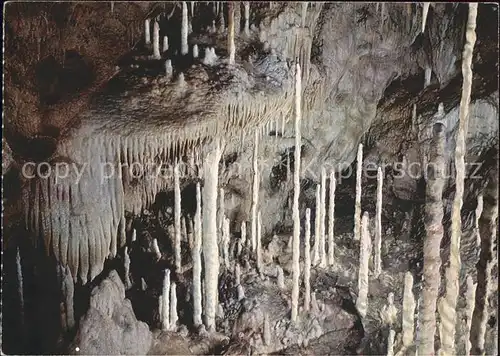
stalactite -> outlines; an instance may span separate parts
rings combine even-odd
[[[294,184],[293,205],[292,209],[293,217],[293,235],[292,258],[292,304],[291,318],[292,322],[297,321],[298,313],[299,286],[300,266],[300,219],[299,206],[300,184],[301,156],[301,102],[302,96],[301,73],[300,63],[296,62],[295,83],[295,139],[294,162]]]
[[[199,56],[199,51],[198,46],[199,45],[195,44],[193,46],[193,58],[198,58]]]
[[[201,247],[202,243],[201,220],[202,213],[201,210],[201,193],[200,184],[199,181],[196,185],[196,209],[194,221],[194,242],[192,251],[193,267],[193,321],[196,326],[203,324],[201,316],[202,314],[201,275]]]
[[[161,300],[162,304],[160,318],[161,316],[161,324],[162,330],[170,330],[170,314],[169,316],[170,308],[170,270],[165,268],[164,275],[163,286]]]
[[[301,21],[301,27],[305,27],[306,21],[307,10],[308,6],[308,2],[302,2],[302,6]]]
[[[471,330],[475,299],[476,291],[477,284],[474,283],[472,277],[468,275],[467,280],[467,289],[465,298],[466,300],[465,316],[466,320],[466,324],[464,332],[465,355],[468,356],[470,355],[472,345],[469,339]]]
[[[160,36],[159,31],[160,33],[159,23],[156,21],[154,21],[153,28],[153,58],[155,59],[159,59],[161,58],[160,51]]]
[[[367,303],[368,301],[368,265],[370,253],[371,245],[371,239],[369,231],[369,219],[368,212],[364,212],[362,219],[361,227],[360,250],[359,264],[358,285],[358,296],[356,302],[356,306],[361,317],[365,318],[368,307]]]
[[[363,145],[360,143],[358,148],[357,157],[356,181],[355,209],[354,224],[354,240],[358,242],[360,238],[361,226],[361,194],[362,172],[363,149]]]
[[[181,251],[181,201],[180,180],[179,167],[178,163],[176,163],[173,170],[174,170],[174,216],[175,240],[174,244],[175,268],[177,273],[180,273],[181,269],[181,260],[182,256]]]
[[[240,285],[241,283],[241,270],[240,265],[237,261],[235,264],[235,283],[236,285]]]
[[[224,219],[223,228],[223,242],[224,262],[225,266],[228,270],[230,267],[230,255],[229,251],[230,239],[230,220],[227,218]]]
[[[310,306],[310,270],[311,266],[310,245],[310,215],[311,213],[309,208],[306,209],[305,224],[305,239],[304,244],[305,242],[304,253],[304,310],[309,312]]]
[[[146,45],[147,45],[151,44],[150,29],[150,19],[146,19],[145,22],[145,41]]]
[[[220,33],[224,33],[226,25],[225,24],[225,20],[223,8],[224,7],[224,3],[221,4],[221,9],[219,12],[219,27],[218,29]]]
[[[234,15],[234,3],[230,2],[228,2],[228,46],[229,60],[229,64],[232,65],[235,63],[235,51],[236,53],[235,44],[235,35],[234,20],[235,22]]]
[[[378,278],[382,271],[381,258],[382,232],[382,221],[381,217],[382,213],[382,193],[383,179],[382,168],[378,166],[377,175],[377,190],[376,213],[375,227],[374,256],[374,277]]]
[[[129,247],[125,246],[124,253],[124,283],[126,290],[130,289],[132,286],[132,284],[130,280],[130,257],[128,252],[128,248]]]
[[[242,251],[244,246],[246,246],[247,242],[246,235],[246,222],[244,221],[242,221],[241,226],[241,231],[240,242],[239,246],[238,255],[240,255]]]
[[[181,55],[187,55],[189,50],[188,43],[188,13],[187,4],[184,0],[184,2],[182,2],[182,13],[181,34]]]
[[[147,285],[144,279],[145,278],[141,278],[141,289],[142,291],[146,291],[147,287]]]
[[[245,2],[244,3],[244,33],[247,37],[248,36],[250,35],[250,24],[249,26],[250,18],[250,3],[251,2],[247,1]]]
[[[177,306],[177,300],[176,283],[172,281],[170,289],[170,321],[169,319],[170,325],[170,329],[172,330],[176,330],[177,326],[178,319]]]
[[[319,249],[320,261],[320,267],[325,268],[327,265],[326,247],[325,228],[326,220],[325,222],[326,216],[326,170],[322,167],[321,174],[321,184],[319,212],[320,212],[320,223],[319,227],[320,239]]]
[[[131,241],[132,243],[136,241],[136,229],[133,229],[132,232]]]
[[[405,273],[404,284],[403,304],[402,323],[402,340],[404,348],[409,348],[413,344],[414,336],[414,326],[415,304],[415,300],[412,289],[413,287],[413,277],[410,271]]]
[[[485,338],[487,323],[489,317],[488,308],[488,298],[492,288],[492,269],[496,261],[496,255],[494,249],[497,239],[498,219],[498,162],[496,162],[494,168],[490,171],[487,185],[483,193],[484,197],[483,210],[479,222],[480,248],[479,259],[476,266],[477,274],[477,282],[474,311],[472,317],[472,323],[470,337],[472,348],[471,354],[475,355],[484,354]]]
[[[219,272],[219,255],[217,237],[217,188],[218,182],[219,162],[221,155],[219,139],[216,138],[212,148],[205,158],[203,171],[205,183],[203,191],[203,200],[204,204],[203,215],[203,250],[205,278],[205,324],[208,330],[215,329],[215,318],[217,307],[218,282]]]
[[[281,266],[278,265],[276,268],[277,268],[277,284],[279,289],[283,290],[285,289],[284,272]]]
[[[429,8],[430,4],[429,2],[424,2],[423,5],[422,23],[422,34],[425,30],[428,13]]]
[[[163,52],[167,52],[169,48],[169,43],[168,36],[164,36],[163,39],[163,44],[162,48]]]
[[[315,266],[319,264],[320,260],[320,252],[321,236],[320,238],[321,233],[320,229],[321,219],[321,189],[320,185],[316,185],[316,197],[315,202],[316,200],[315,223],[315,237],[313,249],[313,254],[312,265]]]
[[[194,18],[195,10],[195,1],[191,1],[190,3],[191,7],[191,17]]]
[[[224,241],[225,237],[224,233],[225,215],[225,201],[224,197],[225,197],[224,189],[220,187],[219,191],[218,200],[217,221],[217,226],[218,236],[222,236],[222,242]],[[221,251],[222,253],[223,246],[221,243]]]
[[[424,76],[424,89],[428,87],[431,83],[432,73],[432,69],[429,64],[425,69]]]
[[[446,141],[444,128],[441,123],[435,123],[433,130],[433,136],[430,147],[430,161],[427,167],[426,202],[425,209],[425,223],[426,235],[424,241],[423,277],[425,281],[422,291],[422,303],[421,312],[419,318],[419,342],[417,345],[419,355],[429,355],[434,354],[434,342],[436,327],[436,303],[441,279],[440,272],[441,261],[440,254],[440,246],[443,235],[443,206],[442,197],[444,181],[443,178],[445,170],[445,149]]]
[[[446,286],[446,295],[440,302],[441,329],[443,332],[441,336],[441,349],[444,354],[455,355],[455,349],[456,308],[459,291],[459,276],[461,267],[460,254],[460,247],[462,228],[461,217],[466,169],[464,160],[466,147],[466,141],[469,119],[469,107],[471,94],[472,78],[472,58],[474,45],[476,41],[476,30],[477,4],[470,3],[469,6],[469,11],[466,34],[466,41],[463,52],[462,63],[463,84],[459,115],[459,126],[457,132],[455,151],[455,169],[456,173],[455,186],[455,193],[452,210],[452,221],[450,247],[449,264],[445,274]]]
[[[480,194],[477,199],[477,206],[475,210],[475,224],[474,228],[476,236],[476,243],[477,247],[480,247],[481,239],[480,240],[479,225],[480,227],[479,222],[483,209],[483,198],[482,194]]]
[[[159,248],[158,242],[156,238],[154,238],[152,243],[153,251],[155,254],[157,260],[161,259],[161,252]]]
[[[257,226],[256,224],[258,203],[260,184],[260,174],[258,166],[259,150],[259,139],[258,130],[255,130],[254,137],[254,144],[252,162],[253,176],[252,197],[251,212],[252,216],[251,225],[251,233],[252,251],[256,251],[257,244],[256,237],[256,230]]]
[[[234,31],[237,36],[240,33],[241,29],[240,30],[241,16],[241,2],[235,2],[233,7],[234,9]]]
[[[257,244],[256,252],[257,258],[256,257],[257,263],[257,270],[262,273],[262,249],[261,238],[262,240],[261,231],[261,213],[259,209],[257,216],[257,230],[256,234],[257,236],[257,240],[256,244]]]
[[[328,257],[329,265],[333,266],[335,262],[334,253],[335,249],[334,234],[334,222],[335,214],[334,216],[335,206],[335,195],[336,185],[335,172],[333,169],[330,173],[329,207],[328,210],[329,215],[328,224]]]

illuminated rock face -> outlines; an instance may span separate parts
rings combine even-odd
[[[180,189],[175,188],[176,273],[196,276],[195,292],[186,291],[181,283],[177,284],[180,309],[184,295],[191,293],[189,304],[196,303],[194,323],[200,325],[204,314],[207,327],[215,326],[219,306],[218,279],[249,248],[253,235],[234,248],[232,243],[241,233],[241,224],[254,223],[259,212],[263,250],[259,257],[259,272],[265,277],[268,265],[287,253],[278,249],[270,259],[266,248],[271,234],[292,226],[292,179],[298,156],[301,168],[294,220],[304,219],[306,208],[314,208],[314,190],[309,187],[321,183],[320,235],[321,269],[338,260],[324,249],[337,243],[326,212],[328,196],[325,174],[342,171],[354,162],[359,143],[364,143],[363,167],[398,163],[400,154],[407,164],[419,163],[428,148],[429,129],[436,122],[443,122],[448,139],[446,151],[453,152],[458,110],[459,68],[451,58],[460,58],[462,13],[458,5],[432,5],[424,29],[431,46],[422,46],[422,10],[410,4],[385,4],[381,10],[373,4],[322,4],[270,6],[266,4],[238,4],[221,33],[212,33],[204,28],[225,17],[223,5],[214,15],[210,4],[199,4],[189,12],[186,2],[177,8],[169,4],[150,15],[147,8],[134,7],[139,29],[144,27],[143,11],[151,16],[154,46],[140,44],[113,79],[102,63],[117,62],[102,44],[109,32],[104,32],[98,46],[79,49],[97,65],[96,79],[107,85],[91,85],[81,89],[82,99],[94,95],[89,103],[66,96],[42,117],[33,107],[37,93],[29,92],[29,79],[25,89],[11,78],[17,67],[8,61],[6,93],[13,93],[5,108],[9,114],[4,168],[13,172],[21,168],[19,157],[27,159],[46,148],[46,155],[26,171],[29,175],[47,174],[47,178],[23,179],[21,207],[29,232],[44,239],[40,246],[61,265],[67,266],[75,283],[88,284],[98,277],[109,260],[121,258],[124,245],[131,251],[131,283],[136,285],[142,278],[134,278],[134,242],[130,224],[157,207],[159,195],[173,191],[179,177],[158,170],[159,163],[169,166],[177,159],[181,159]],[[487,47],[478,47],[481,56],[471,104],[466,156],[472,161],[484,160],[484,152],[494,146],[498,130],[498,94],[484,68],[493,63]],[[224,269],[215,257],[219,232],[209,221],[219,207],[211,204],[206,216],[196,216],[177,197],[199,182],[207,200],[215,194],[203,190],[209,182],[216,193],[223,187],[223,213],[229,220],[231,241],[224,245]],[[384,181],[398,198],[410,200],[418,196],[418,177],[405,176]],[[294,126],[294,76],[296,59],[302,67],[300,152],[295,142],[297,130]],[[210,241],[204,256],[194,252],[187,236],[194,231],[179,232],[179,215],[197,225],[196,251]],[[135,20],[126,18],[127,5],[116,3],[111,17],[102,9],[105,24],[133,24]],[[170,241],[157,238],[154,245],[155,264],[170,263]],[[214,139],[222,139],[220,158],[207,165]],[[123,42],[123,31],[118,34],[117,46],[124,54],[131,44]],[[241,281],[240,294],[252,298],[253,288]],[[144,40],[144,33],[130,31],[131,40]],[[424,71],[431,68],[430,84],[424,88]],[[251,189],[255,167],[259,169],[255,193]],[[293,251],[304,246],[298,230]],[[288,280],[281,273],[280,288],[287,291]],[[160,55],[159,38],[170,39]],[[437,95],[444,104],[442,112],[437,113]],[[298,261],[294,261],[295,283],[298,279]],[[17,29],[14,14],[6,20]],[[102,47],[106,61],[94,52]],[[61,47],[84,38],[85,32]],[[18,144],[23,136],[29,137],[26,145]],[[417,109],[414,120],[410,120],[414,103]],[[241,14],[245,23],[241,32],[239,21]],[[257,153],[253,152],[256,137],[259,143]],[[179,313],[179,320],[193,319]],[[187,21],[194,31],[188,36]],[[294,297],[294,307],[303,304]],[[205,289],[212,291],[207,301]],[[342,202],[335,209],[342,213]],[[23,31],[18,37],[29,38]]]

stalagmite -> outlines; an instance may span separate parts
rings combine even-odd
[[[163,46],[162,48],[163,52],[167,52],[169,48],[169,43],[168,36],[164,36],[163,39]]]
[[[334,266],[334,253],[335,249],[334,240],[334,222],[335,214],[334,216],[335,206],[335,195],[336,185],[335,172],[333,169],[330,173],[329,207],[328,210],[329,217],[328,220],[328,262],[330,266]]]
[[[157,260],[161,259],[162,255],[160,250],[159,247],[158,242],[156,238],[154,238],[152,243],[153,251],[154,252],[157,259]]]
[[[264,345],[266,346],[270,346],[272,343],[272,337],[269,319],[269,317],[267,313],[264,315],[263,330],[263,337]]]
[[[235,22],[234,15],[234,8],[235,4],[232,2],[228,2],[228,46],[229,60],[229,64],[232,65],[235,63],[235,51],[236,53],[235,44],[235,35],[234,20]]]
[[[320,249],[319,245],[321,244],[320,230],[321,218],[321,210],[320,206],[321,202],[321,189],[320,185],[316,185],[316,197],[315,202],[316,200],[315,223],[315,237],[314,241],[313,250],[312,265],[315,266],[319,264],[320,260]]]
[[[394,356],[394,347],[395,335],[395,331],[392,329],[390,329],[389,332],[387,344],[387,356]]]
[[[464,185],[466,170],[464,159],[465,158],[466,142],[469,119],[469,107],[471,94],[472,78],[472,60],[473,50],[476,39],[475,28],[476,30],[477,4],[470,3],[466,33],[466,41],[463,52],[462,63],[463,84],[459,115],[459,126],[457,132],[455,151],[455,169],[456,173],[455,186],[455,193],[452,210],[452,223],[451,232],[449,265],[445,273],[446,287],[446,295],[441,301],[440,305],[441,327],[442,332],[441,339],[441,350],[444,354],[451,355],[455,355],[456,308],[459,291],[459,276],[461,267],[460,254],[460,246],[462,230],[461,213],[463,202]]]
[[[130,258],[127,245],[126,247],[125,245],[124,252],[124,283],[125,287],[127,290],[131,288],[132,286],[132,284],[130,278]]]
[[[262,270],[262,254],[261,237],[262,239],[261,232],[261,213],[259,209],[257,217],[257,234],[256,232],[257,238],[257,252],[256,250],[257,259],[256,257],[257,263],[257,269],[260,273]]]
[[[305,27],[307,11],[308,6],[308,2],[302,2],[302,6],[301,21],[301,27]]]
[[[240,265],[237,261],[235,264],[235,283],[236,285],[240,285],[241,283],[241,270]]]
[[[21,316],[21,322],[24,323],[24,288],[23,277],[21,260],[19,247],[17,248],[16,257],[16,263],[17,281],[18,285],[17,286],[19,301],[20,310]]]
[[[171,330],[175,330],[177,326],[178,319],[177,306],[177,300],[176,283],[172,281],[170,289],[170,317],[169,321]]]
[[[426,88],[431,84],[432,72],[432,68],[429,66],[428,65],[425,69],[424,76],[424,80],[425,80],[424,84],[424,88]]]
[[[62,282],[62,289],[64,301],[65,311],[65,319],[64,321],[68,331],[72,329],[75,325],[74,308],[73,299],[74,301],[74,280],[71,273],[70,269],[67,265],[63,271]]]
[[[133,229],[132,233],[131,240],[132,243],[136,241],[136,229]]]
[[[292,256],[292,300],[291,304],[292,308],[291,315],[291,319],[294,323],[297,319],[298,313],[299,285],[300,269],[300,219],[299,206],[300,184],[301,156],[301,102],[302,96],[301,73],[301,69],[297,58],[295,78],[295,139],[294,162],[294,178],[293,176],[294,188],[292,213],[293,217],[293,233]]]
[[[175,268],[177,273],[180,273],[181,269],[181,206],[181,201],[180,180],[179,167],[178,163],[176,163],[173,170],[174,172],[174,216],[175,240],[174,244]]]
[[[484,197],[483,210],[479,222],[479,233],[481,241],[479,259],[476,266],[477,274],[477,283],[475,299],[475,305],[473,314],[470,339],[472,349],[471,354],[476,355],[485,353],[485,334],[489,316],[488,307],[488,299],[491,292],[493,281],[492,270],[497,258],[496,251],[494,250],[497,239],[498,219],[498,160],[494,168],[490,171],[487,185],[483,193]]]
[[[374,277],[378,278],[382,271],[381,260],[382,231],[382,222],[381,218],[382,212],[382,192],[383,178],[382,171],[381,167],[378,167],[377,176],[377,190],[376,213],[375,227],[374,256]]]
[[[184,73],[180,72],[177,79],[177,87],[181,89],[185,89],[186,85],[186,83]]]
[[[422,23],[422,34],[425,30],[426,24],[428,12],[430,4],[429,2],[424,2],[423,5]]]
[[[147,285],[144,279],[145,278],[141,278],[141,289],[142,291],[146,291],[147,287]]]
[[[246,245],[247,241],[246,240],[246,222],[244,221],[242,221],[241,226],[241,238],[240,236],[241,245],[242,247]],[[241,254],[241,251],[240,252]]]
[[[244,3],[244,34],[247,36],[249,36],[250,32],[250,27],[249,23],[250,19],[250,3],[251,2],[247,1],[245,2]]]
[[[479,222],[483,209],[483,198],[482,194],[480,194],[477,199],[477,206],[475,210],[475,225],[474,229],[475,231],[477,240],[476,241],[477,247],[480,247],[481,242],[479,230]]]
[[[147,45],[151,44],[150,29],[150,19],[146,19],[145,22],[145,41],[146,45]]]
[[[326,249],[325,229],[326,209],[326,170],[322,167],[321,176],[321,180],[320,203],[320,219],[319,232],[320,240],[319,249],[320,263],[320,267],[324,268],[327,266]]]
[[[225,197],[224,189],[220,187],[219,191],[218,200],[217,221],[217,225],[218,235],[222,237],[221,251],[222,253],[223,248],[223,244],[225,237],[224,233],[225,215],[225,201],[224,197]]]
[[[193,46],[193,58],[198,58],[199,56],[199,51],[198,46],[199,45],[195,44]]]
[[[237,288],[237,295],[238,301],[240,301],[245,298],[244,287],[242,285],[238,285]]]
[[[472,276],[468,276],[467,280],[466,303],[465,314],[466,320],[466,324],[464,332],[465,355],[468,356],[470,355],[472,345],[470,341],[470,336],[474,306],[476,291],[477,284],[473,282]]]
[[[189,50],[188,45],[188,11],[186,2],[182,2],[182,13],[181,34],[181,55],[187,55]]]
[[[201,273],[201,247],[202,243],[201,222],[201,193],[200,184],[199,181],[196,185],[196,209],[194,221],[194,240],[192,253],[193,265],[193,321],[195,326],[201,325],[202,321],[201,314],[202,316]]]
[[[277,284],[279,289],[283,290],[285,289],[284,274],[282,267],[278,265],[277,268]]]
[[[153,30],[153,58],[155,59],[159,59],[161,58],[160,51],[160,37],[159,32],[160,30],[158,21],[154,21]]]
[[[404,348],[409,348],[413,344],[414,336],[414,326],[415,304],[415,300],[412,289],[413,287],[413,277],[411,272],[406,272],[404,280],[403,308],[402,319],[402,340]]]
[[[170,314],[169,316],[170,308],[170,270],[165,269],[164,274],[163,286],[161,300],[162,304],[160,318],[161,316],[161,324],[162,330],[170,330]]]
[[[390,326],[394,325],[397,319],[397,310],[394,304],[394,294],[390,291],[387,298],[387,304],[383,306],[381,312],[380,311],[381,318],[385,324],[389,325]]]
[[[167,59],[165,62],[165,74],[167,77],[171,77],[173,73],[173,71],[172,64],[170,59]]]
[[[371,240],[369,230],[369,219],[368,212],[364,212],[362,219],[361,227],[360,250],[359,264],[358,285],[358,296],[356,302],[356,308],[363,319],[366,315],[368,307],[367,303],[368,291],[368,276],[369,270],[368,265],[370,254],[371,244]]]
[[[434,354],[434,342],[436,327],[436,303],[441,279],[440,272],[441,261],[440,254],[440,246],[443,235],[443,206],[442,197],[444,181],[445,163],[445,150],[446,140],[444,126],[440,123],[435,123],[433,130],[433,137],[430,146],[430,161],[427,167],[426,201],[425,210],[425,223],[426,235],[424,239],[424,245],[423,278],[425,282],[421,293],[422,303],[419,319],[419,342],[417,345],[419,355],[429,355]]]
[[[259,139],[258,130],[255,130],[254,137],[254,144],[252,162],[253,176],[252,197],[251,212],[252,216],[251,225],[251,235],[252,251],[256,252],[256,243],[257,245],[256,236],[256,231],[257,225],[256,225],[258,201],[259,196],[260,182],[260,174],[258,166],[259,148]]]
[[[360,142],[357,155],[356,185],[355,205],[354,228],[354,240],[358,242],[360,238],[361,226],[361,193],[362,171],[363,150],[363,146]]]
[[[203,248],[205,281],[205,325],[208,330],[215,329],[215,318],[218,304],[217,300],[218,290],[219,262],[219,256],[217,236],[217,193],[219,166],[219,162],[221,154],[219,139],[216,138],[205,159],[203,166],[204,179],[203,200],[204,205],[202,218],[203,222],[202,233],[203,231]]]
[[[304,255],[304,310],[309,312],[310,306],[310,270],[311,266],[310,247],[310,213],[311,213],[309,208],[306,209],[305,224],[305,239],[304,244],[305,242]]]
[[[181,219],[181,241],[188,241],[188,230],[187,226],[186,219],[187,218],[183,217]]]

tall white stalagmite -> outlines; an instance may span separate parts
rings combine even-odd
[[[414,336],[414,326],[415,304],[415,300],[412,289],[413,287],[413,277],[411,272],[406,272],[404,280],[403,308],[402,319],[402,340],[404,348],[409,348],[413,344]]]
[[[62,283],[62,289],[64,301],[65,311],[65,320],[64,320],[67,330],[71,330],[75,326],[74,307],[74,302],[73,304],[74,296],[74,280],[71,273],[70,269],[67,265],[63,270]]]
[[[219,162],[221,156],[220,143],[218,138],[216,138],[205,159],[203,170],[204,176],[203,203],[203,226],[202,230],[203,234],[203,249],[205,280],[205,324],[208,329],[215,329],[215,319],[218,303],[217,304],[219,265],[219,256],[217,236],[217,202]]]
[[[306,209],[305,224],[305,239],[304,244],[305,242],[304,255],[304,310],[309,312],[310,306],[310,270],[311,266],[310,245],[310,217],[311,213],[309,208]]]
[[[261,238],[262,240],[261,231],[261,213],[259,209],[257,217],[257,259],[256,257],[257,263],[257,269],[260,273],[262,270],[262,251]]]
[[[193,266],[193,321],[195,326],[202,325],[202,300],[201,277],[201,247],[202,243],[201,222],[201,193],[200,184],[199,181],[196,185],[196,209],[194,221],[194,240],[192,252]]]
[[[292,255],[292,300],[291,304],[292,308],[291,314],[291,318],[294,323],[297,319],[298,313],[299,285],[300,267],[300,219],[299,206],[300,184],[301,156],[301,102],[302,96],[301,73],[301,68],[297,59],[295,78],[295,135],[294,170],[294,175],[293,179],[294,183],[294,188],[292,212],[293,216],[293,232]]]
[[[467,280],[466,303],[465,314],[466,320],[466,324],[463,337],[465,346],[465,355],[468,356],[470,355],[471,347],[472,345],[469,339],[470,338],[470,334],[472,322],[472,319],[474,308],[475,297],[477,284],[474,283],[472,277],[468,275]]]
[[[419,319],[419,327],[417,349],[419,355],[429,355],[434,354],[434,344],[436,328],[436,302],[441,281],[440,269],[441,263],[440,250],[440,246],[443,235],[443,203],[442,198],[444,182],[444,175],[446,167],[445,162],[445,155],[446,139],[444,131],[444,126],[440,123],[435,123],[433,130],[433,136],[430,147],[430,161],[427,167],[426,202],[425,209],[425,225],[426,233],[423,250],[424,254],[423,269],[423,275],[424,283],[421,295],[422,301]]]
[[[335,200],[335,195],[336,185],[335,172],[333,169],[330,173],[329,207],[328,212],[329,216],[328,223],[328,257],[329,265],[332,266],[334,265],[334,253],[335,249],[334,244],[334,222]]]
[[[356,185],[355,205],[354,228],[354,240],[357,241],[360,239],[361,225],[361,193],[362,171],[363,150],[363,146],[360,142],[357,155]]]
[[[162,304],[160,308],[161,314],[160,312],[161,324],[162,330],[169,330],[170,326],[170,314],[169,316],[170,310],[170,270],[165,268],[164,274],[163,287],[161,299]]]
[[[320,227],[319,225],[320,239],[319,251],[320,259],[320,266],[325,268],[327,264],[326,247],[325,229],[326,209],[326,170],[322,167],[321,174],[321,180],[320,203]]]
[[[160,33],[159,35],[160,30],[158,21],[154,21],[153,30],[153,58],[155,59],[159,59],[161,58],[160,49]]]
[[[174,167],[174,215],[175,240],[174,244],[175,256],[175,265],[176,271],[178,274],[181,270],[181,199],[180,182],[179,165],[176,163]]]
[[[232,64],[231,65],[235,63],[235,51],[236,53],[235,44],[235,31],[234,20],[235,22],[234,13],[234,6],[238,6],[236,4],[232,2],[228,2],[228,42],[229,64]]]
[[[150,19],[146,19],[145,22],[145,43],[147,44],[151,44],[150,27]]]
[[[177,326],[178,319],[177,306],[177,300],[176,283],[172,281],[170,289],[170,321],[169,319],[170,324],[170,328],[171,330],[175,330]]]
[[[426,31],[425,30],[427,18],[429,8],[430,4],[429,2],[424,2],[423,5],[422,23],[422,32]]]
[[[249,25],[250,19],[250,3],[251,2],[247,1],[245,2],[244,3],[244,34],[247,36],[249,36],[250,32],[250,23]]]
[[[444,354],[451,355],[455,354],[456,307],[459,291],[459,276],[461,267],[460,252],[460,246],[462,229],[461,216],[461,211],[463,203],[464,185],[466,170],[464,159],[465,158],[466,142],[469,118],[469,107],[471,94],[472,78],[472,60],[473,50],[476,39],[475,28],[476,30],[477,4],[470,3],[469,10],[466,34],[466,42],[464,48],[462,59],[462,66],[463,84],[459,115],[459,126],[457,132],[455,154],[456,188],[452,210],[452,223],[451,232],[449,265],[445,273],[446,287],[446,293],[440,304],[440,310],[441,322],[440,327],[442,331],[441,340],[441,350]]]
[[[382,212],[382,196],[383,176],[381,167],[378,167],[377,174],[377,190],[376,213],[375,228],[374,251],[374,277],[378,278],[382,271],[381,258],[382,232],[382,222],[381,218]]]
[[[255,130],[254,137],[254,143],[252,163],[253,173],[252,199],[251,208],[252,219],[251,224],[251,235],[252,251],[256,251],[256,233],[257,211],[259,194],[260,184],[260,174],[258,165],[259,143],[259,139],[258,130]]]
[[[187,55],[189,50],[188,45],[188,11],[187,4],[186,2],[182,2],[182,12],[181,33],[181,54],[183,55]]]
[[[360,246],[359,268],[358,281],[358,296],[356,302],[356,306],[362,318],[365,318],[368,307],[368,288],[369,266],[369,260],[371,245],[371,240],[369,230],[369,217],[368,212],[365,212],[362,217],[361,229]]]
[[[319,264],[320,260],[320,249],[319,245],[321,244],[320,230],[321,218],[321,207],[320,209],[321,201],[321,189],[320,185],[316,185],[316,197],[315,202],[316,200],[315,219],[315,236],[313,248],[312,264],[315,266]]]

